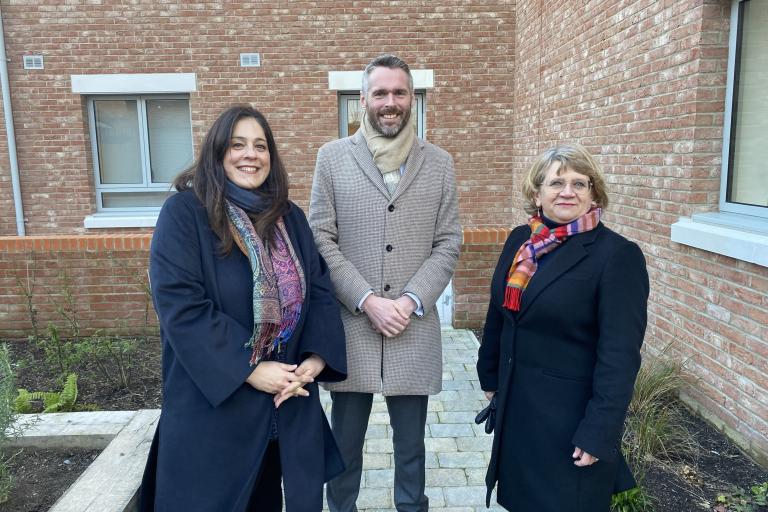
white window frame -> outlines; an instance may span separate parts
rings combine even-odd
[[[741,24],[745,0],[733,0],[731,12],[731,18],[729,40],[729,50],[727,84],[724,120],[721,181],[719,206],[721,211],[754,216],[768,218],[768,207],[751,205],[733,202],[729,202],[727,196],[732,168],[732,156],[730,151],[736,128],[734,106],[738,96],[738,76],[740,60]]]
[[[737,66],[741,5],[746,0],[732,0],[729,41],[729,50],[723,136],[719,212],[693,214],[690,218],[684,216],[671,226],[671,241],[676,242],[759,265],[768,267],[768,208],[731,202],[727,201],[730,166],[730,146],[733,128],[733,105]]]
[[[189,107],[189,95],[162,94],[164,95],[101,95],[88,97],[87,103],[95,188],[98,213],[136,213],[159,212],[160,206],[150,207],[120,207],[104,208],[102,193],[145,192],[166,192],[172,189],[172,184],[168,182],[151,182],[151,173],[146,106],[147,100],[186,100]],[[100,161],[98,150],[96,118],[94,102],[99,101],[116,101],[132,100],[137,102],[137,109],[142,180],[141,184],[101,184]],[[193,141],[191,114],[191,108],[189,108],[190,122],[190,141]],[[194,160],[194,146],[191,153]]]

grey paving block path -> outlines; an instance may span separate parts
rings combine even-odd
[[[470,330],[443,329],[443,392],[430,397],[426,430],[426,493],[430,500],[430,510],[437,512],[475,512],[486,511],[484,478],[490,454],[491,440],[473,421],[476,414],[487,403],[480,388],[475,370],[478,342]],[[385,403],[381,394],[375,397],[364,450],[364,467],[360,494],[357,504],[360,512],[394,511],[393,494],[393,474],[392,435]],[[327,413],[331,410],[330,394],[322,391],[321,400]],[[490,510],[495,512],[504,510],[495,504],[495,493]]]

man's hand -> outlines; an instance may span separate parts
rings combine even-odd
[[[414,299],[408,295],[403,295],[394,301],[395,305],[400,309],[403,314],[407,315],[408,319],[415,312],[418,307],[418,305]]]
[[[363,303],[363,310],[369,318],[375,329],[382,334],[388,337],[393,337],[401,333],[407,327],[410,322],[410,313],[400,305],[393,300],[375,296],[372,294],[367,297]],[[411,303],[413,303],[412,299],[408,298]]]

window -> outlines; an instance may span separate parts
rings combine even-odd
[[[762,168],[762,148],[768,128],[768,89],[764,85],[768,77],[768,33],[764,29],[768,24],[768,2],[761,0],[732,0],[727,84],[723,136],[723,152],[719,208],[718,212],[696,213],[689,218],[683,217],[671,226],[671,240],[680,243],[762,266],[768,268],[768,174]]]
[[[88,104],[98,210],[102,212],[126,212],[157,211],[167,196],[171,194],[171,182],[178,173],[190,165],[193,159],[191,121],[188,97],[174,95],[148,96],[97,96],[89,99]]]
[[[768,89],[765,85],[768,81],[768,33],[765,29],[768,25],[768,2],[757,0],[734,1],[732,17],[727,101],[724,135],[723,167],[720,206],[722,211],[744,214],[768,218],[768,175],[765,171],[763,149],[768,128]]]
[[[340,138],[346,137],[354,134],[360,126],[362,111],[359,92],[341,92],[339,95],[339,134]],[[416,101],[411,113],[415,119],[417,124],[417,136],[423,139],[425,138],[425,115],[424,100],[425,92],[416,90],[415,93]]]

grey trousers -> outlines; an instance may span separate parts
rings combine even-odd
[[[428,510],[428,499],[424,493],[425,485],[425,455],[424,436],[428,399],[426,395],[385,396],[392,428],[395,464],[394,485],[394,497],[396,509],[400,512],[423,512]],[[363,446],[374,395],[367,393],[331,392],[332,403],[331,422],[332,429],[347,469],[327,484],[327,501],[330,512],[357,512],[356,502],[359,492],[363,463]]]

